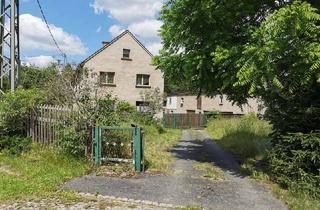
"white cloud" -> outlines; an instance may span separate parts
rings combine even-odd
[[[21,46],[22,50],[29,51],[34,50],[38,50],[43,52],[58,53],[58,51],[53,42],[51,38],[45,23],[41,19],[30,14],[24,14],[20,16],[20,30]],[[65,32],[63,29],[52,24],[50,24],[50,28],[54,36],[62,50],[68,55],[85,55],[88,50],[84,45],[78,36]]]
[[[164,0],[94,0],[93,4],[90,5],[93,7],[96,14],[100,14],[104,12],[108,13],[111,17],[117,20],[123,24],[129,24],[135,22],[144,20],[147,18],[154,18],[158,14],[161,9]]]
[[[47,56],[41,55],[42,56],[32,57],[26,57],[24,60],[23,64],[29,66],[43,67],[47,67],[53,64],[58,62],[51,56]]]
[[[153,55],[157,55],[159,54],[159,50],[162,49],[163,46],[162,46],[161,42],[153,42],[155,43],[150,43],[146,45],[146,47]]]
[[[113,25],[108,29],[110,30],[108,30],[111,35],[113,38],[117,36],[123,32],[124,31],[126,30],[121,26],[119,25]]]
[[[150,20],[146,20],[139,22],[133,23],[128,26],[128,29],[132,32],[137,35],[141,38],[150,40],[151,39],[159,39],[158,35],[162,22],[154,19],[148,19]]]
[[[95,0],[91,6],[96,14],[107,13],[109,17],[114,19],[118,22],[110,27],[108,31],[113,38],[120,34],[126,29],[132,32],[146,47],[152,53],[155,55],[159,54],[159,50],[162,48],[161,40],[159,36],[159,31],[162,25],[162,22],[156,19],[160,11],[163,4],[164,0]]]

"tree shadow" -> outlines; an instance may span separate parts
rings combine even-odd
[[[221,169],[229,174],[234,175],[238,177],[244,177],[248,175],[242,172],[236,158],[230,152],[226,151],[219,146],[216,142],[209,138],[205,138],[202,140],[192,140],[184,139],[177,145],[169,151],[174,154],[176,158],[186,160],[191,160],[203,163],[210,163],[215,165],[221,168]]]

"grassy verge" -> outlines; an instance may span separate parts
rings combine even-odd
[[[45,148],[37,146],[33,146],[33,149],[29,152],[16,157],[10,156],[0,152],[0,202],[33,197],[40,198],[56,197],[68,199],[73,197],[73,194],[59,190],[59,186],[66,181],[78,176],[84,175],[89,168],[89,163],[86,161],[77,159],[64,155],[59,154],[52,149]]]
[[[247,173],[253,178],[262,181],[270,187],[275,195],[286,203],[290,209],[297,210],[301,210],[308,209],[313,210],[320,209],[320,202],[302,193],[297,192],[293,192],[289,190],[283,189],[272,181],[272,177],[268,174],[264,160],[268,150],[271,146],[268,136],[271,131],[271,126],[265,121],[259,120],[252,116],[246,116],[242,118],[222,119],[217,119],[213,120],[208,123],[207,131],[212,138],[224,149],[228,150],[236,156],[241,164],[242,170]]]
[[[174,159],[173,155],[170,153],[169,149],[176,145],[180,141],[181,137],[181,130],[166,129],[163,133],[159,133],[155,126],[151,126],[144,127],[145,131],[145,158],[147,162],[147,167],[148,171],[152,172],[156,172],[167,173],[170,171],[170,165],[173,163]]]

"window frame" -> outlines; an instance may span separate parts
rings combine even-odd
[[[151,78],[150,74],[136,74],[136,87],[145,88],[149,88],[151,87],[150,82],[150,76]],[[148,80],[147,78],[148,81],[148,84],[144,84],[147,76]],[[139,76],[141,76],[141,82],[139,85]]]
[[[115,72],[105,72],[101,71],[103,72],[99,72],[99,81],[100,85],[105,86],[116,86],[115,81]],[[105,82],[102,82],[101,75],[104,74],[105,74]],[[110,78],[109,79],[110,75],[112,75],[112,83],[111,83],[108,81]]]
[[[132,60],[130,56],[131,50],[132,49],[123,48],[122,54],[122,58],[120,59],[124,60],[128,60],[131,61]],[[129,57],[124,56],[126,55]],[[125,53],[126,52],[128,53]]]

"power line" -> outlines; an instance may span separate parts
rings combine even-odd
[[[45,22],[51,37],[55,45],[60,52],[64,59],[64,63],[66,64],[67,60],[67,56],[60,47],[57,42],[53,35],[53,34],[50,28],[47,20],[41,5],[39,0],[36,0],[42,15],[43,19]]]

